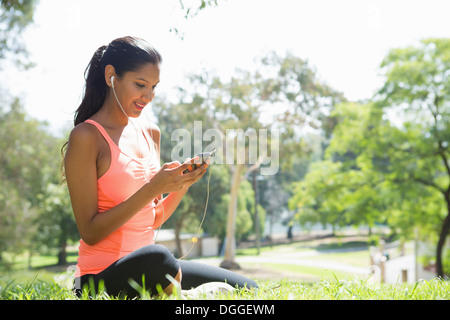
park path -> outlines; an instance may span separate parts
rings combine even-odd
[[[271,252],[266,255],[262,254],[258,256],[246,256],[238,257],[236,261],[244,263],[281,264],[301,266],[312,267],[345,272],[361,275],[370,275],[370,269],[368,268],[359,267],[347,264],[338,263],[333,261],[308,259],[309,257],[318,256],[322,256],[331,253],[351,252],[347,249],[334,249],[325,251],[309,250],[296,252],[280,253]],[[355,247],[355,251],[361,249]]]
[[[364,250],[367,251],[367,247],[363,247],[347,248],[324,250],[304,249],[296,251],[289,247],[285,247],[263,252],[257,255],[236,256],[235,261],[240,264],[242,269],[236,272],[249,276],[255,276],[263,278],[278,278],[278,279],[295,277],[295,272],[290,273],[282,270],[278,271],[272,266],[268,266],[268,264],[280,264],[303,267],[312,267],[324,269],[332,271],[339,271],[354,274],[359,276],[368,277],[371,273],[369,266],[365,267],[360,267],[348,264],[336,262],[331,259],[327,260],[326,255],[332,253],[339,253]],[[219,266],[223,259],[222,257],[209,258],[195,259],[195,261],[212,265]],[[323,256],[325,259],[309,259],[317,256]],[[369,265],[369,254],[367,260]]]

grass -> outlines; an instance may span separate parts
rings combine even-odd
[[[426,281],[419,281],[414,284],[399,284],[393,285],[376,283],[361,279],[347,280],[340,280],[337,276],[333,281],[323,280],[316,282],[295,282],[287,280],[271,281],[259,281],[260,288],[254,291],[238,290],[227,293],[217,293],[213,296],[197,296],[199,300],[217,299],[222,300],[450,300],[450,282],[437,279]],[[13,280],[7,281],[0,281],[0,299],[5,300],[75,300],[79,299],[72,293],[70,289],[56,281],[44,281],[40,279],[35,279],[30,282],[24,283],[17,283]],[[163,295],[156,297],[151,297],[144,291],[141,296],[142,299],[167,300],[183,300],[183,294]],[[103,292],[92,298],[96,300],[117,300]],[[87,300],[88,296],[82,296],[80,300]]]

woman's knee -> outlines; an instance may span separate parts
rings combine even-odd
[[[171,277],[179,282],[181,279],[181,271],[178,260],[173,255],[169,249],[161,245],[155,245],[157,244],[143,247],[130,254],[127,258],[129,261],[133,261],[130,265],[134,266],[130,272],[138,283],[143,279],[145,283],[145,287],[154,293],[158,293],[158,284],[168,294],[173,286],[171,285],[172,281]]]
[[[178,261],[173,255],[171,251],[167,247],[157,244],[146,246],[138,250],[140,251],[138,255],[143,267],[150,271],[151,270],[156,270],[160,269],[164,271],[174,277],[178,272],[180,268]]]
[[[168,274],[173,277],[177,274],[180,268],[178,261],[167,248],[161,245],[150,245],[141,248],[131,253],[118,261],[116,265],[116,270],[121,271],[127,274],[135,274],[149,276],[154,279],[161,279],[161,277],[165,278],[165,275]]]

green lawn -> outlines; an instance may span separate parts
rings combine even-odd
[[[260,288],[252,292],[241,290],[226,294],[220,293],[213,296],[200,296],[196,299],[246,300],[450,300],[450,282],[436,279],[429,281],[420,281],[411,285],[402,284],[392,285],[375,283],[364,280],[341,280],[337,277],[333,280],[323,280],[315,282],[294,282],[285,280],[273,281],[259,281]],[[0,280],[0,299],[15,300],[73,300],[77,299],[67,287],[44,277],[35,279],[29,282],[17,283],[13,280],[5,281],[5,279]],[[183,295],[179,294],[168,296],[151,297],[143,292],[141,299],[168,299],[172,300],[183,299]],[[93,299],[100,300],[114,300],[116,297],[109,297],[106,293],[101,293]],[[86,295],[80,299],[87,299]]]

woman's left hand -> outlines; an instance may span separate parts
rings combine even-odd
[[[209,160],[206,161],[206,163],[199,164],[199,157],[194,157],[196,158],[189,159],[189,158],[185,160],[184,164],[197,164],[197,166],[194,170],[192,166],[189,167],[189,172],[183,173],[182,172],[183,179],[186,179],[184,185],[183,183],[184,187],[183,189],[187,189],[186,190],[200,179],[201,179],[206,172],[206,170],[209,166]]]

